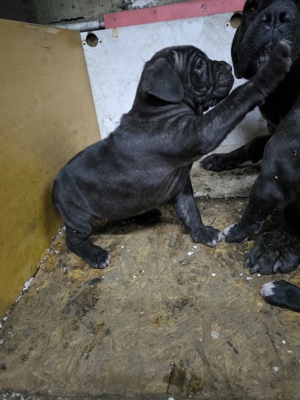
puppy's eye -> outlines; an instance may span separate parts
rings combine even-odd
[[[199,60],[196,65],[196,70],[201,70],[203,66],[203,61],[201,60]]]

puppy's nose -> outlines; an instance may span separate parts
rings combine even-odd
[[[287,22],[290,22],[294,20],[294,13],[288,7],[284,6],[280,6],[274,7],[274,4],[273,7],[271,6],[265,9],[263,13],[261,14],[260,21],[264,23],[268,26],[271,27],[278,27],[283,24]]]
[[[222,67],[227,70],[231,72],[232,70],[232,69],[231,65],[230,65],[224,61],[220,62]]]

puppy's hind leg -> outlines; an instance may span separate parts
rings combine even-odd
[[[80,228],[82,229],[74,229],[66,225],[66,240],[68,248],[85,261],[93,268],[98,269],[102,269],[109,265],[110,261],[110,257],[108,252],[100,247],[93,244],[88,239],[91,232],[91,228],[90,226],[86,229]]]
[[[192,186],[191,184],[190,177],[188,177],[187,181],[182,191],[172,200],[172,204],[178,217],[183,225],[188,229],[194,242],[201,243],[211,247],[215,247],[217,242],[222,240],[222,233],[217,229],[213,227],[209,226],[204,226],[202,222],[201,217],[194,199]]]

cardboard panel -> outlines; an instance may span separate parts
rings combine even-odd
[[[0,206],[1,229],[0,236],[0,317],[4,315],[19,294],[25,282],[35,273],[39,261],[48,247],[52,237],[62,223],[51,202],[51,191],[53,179],[60,168],[74,155],[83,148],[100,139],[99,132],[80,36],[78,32],[23,23],[0,20],[0,133],[1,137],[0,156],[0,185],[1,189]]]

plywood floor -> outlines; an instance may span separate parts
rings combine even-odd
[[[2,399],[163,399],[225,399],[285,400],[300,399],[300,314],[271,307],[263,301],[258,290],[270,277],[249,274],[243,267],[245,256],[251,247],[251,242],[238,245],[219,243],[215,250],[192,242],[189,235],[182,233],[172,210],[166,205],[161,222],[146,224],[131,222],[108,227],[103,234],[93,239],[111,252],[111,264],[106,270],[93,270],[66,249],[63,232],[57,236],[30,287],[10,313],[0,332],[0,386]],[[199,200],[198,204],[205,222],[221,229],[236,221],[245,205],[245,199]],[[297,271],[288,275],[274,277],[300,284],[300,275]]]

